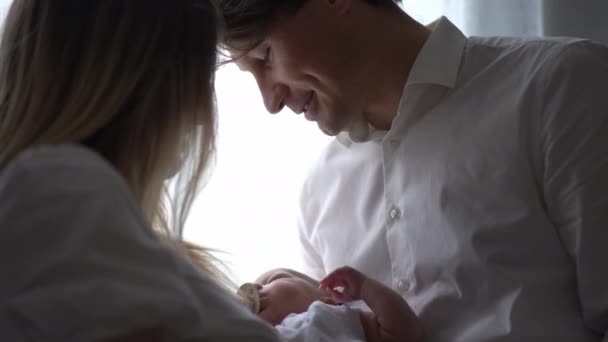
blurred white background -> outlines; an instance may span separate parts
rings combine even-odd
[[[287,109],[275,115],[268,114],[264,107],[254,79],[233,65],[226,65],[218,71],[216,84],[219,112],[219,132],[217,162],[211,179],[194,204],[184,236],[187,240],[224,251],[217,255],[228,264],[233,280],[238,283],[253,280],[266,270],[277,267],[300,268],[296,224],[296,212],[300,187],[308,171],[329,139],[320,132],[316,125],[293,113]],[[412,16],[426,24],[441,16],[444,0],[404,0],[404,6]]]

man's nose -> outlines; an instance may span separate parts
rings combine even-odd
[[[263,98],[264,103],[266,108],[270,113],[275,114],[281,111],[284,107],[287,99],[289,95],[289,88],[285,84],[279,83],[268,84],[260,87]]]

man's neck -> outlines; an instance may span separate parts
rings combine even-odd
[[[406,82],[410,72],[418,55],[431,33],[431,30],[415,21],[402,12],[380,12],[376,21],[377,25],[364,37],[368,40],[366,46],[371,46],[371,49],[366,49],[368,56],[367,71],[369,82],[369,88],[367,109],[364,114],[369,123],[376,129],[389,130],[393,120],[396,115]]]

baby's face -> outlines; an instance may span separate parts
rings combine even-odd
[[[278,325],[288,314],[305,312],[313,301],[322,300],[328,295],[323,291],[318,289],[318,283],[312,279],[297,272],[285,269],[279,269],[268,272],[258,279],[256,286],[258,290],[260,299],[260,310],[258,314],[260,317],[273,325]]]

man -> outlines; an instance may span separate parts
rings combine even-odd
[[[225,44],[241,68],[254,74],[269,112],[275,113],[286,107],[316,122],[324,133],[336,136],[303,188],[300,235],[310,275],[320,278],[330,269],[348,264],[400,291],[426,325],[427,341],[608,341],[608,129],[608,47],[582,40],[546,39],[467,38],[445,17],[430,27],[419,25],[390,0],[220,0],[227,27]]]

